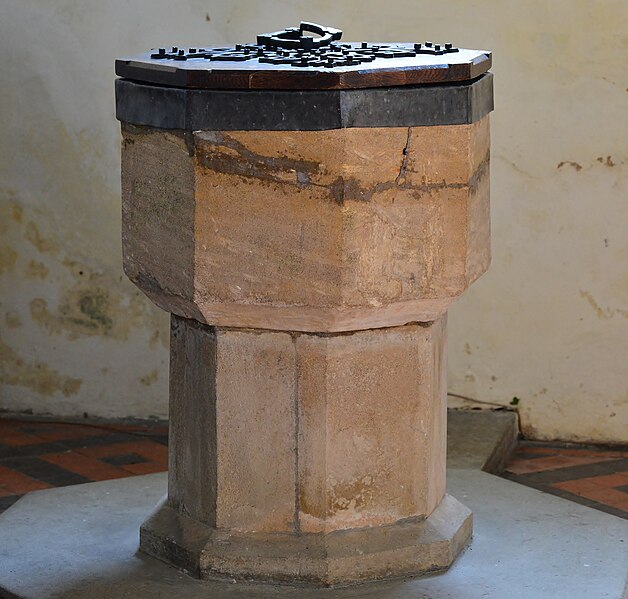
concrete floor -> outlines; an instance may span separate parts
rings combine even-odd
[[[0,589],[0,596],[34,599],[64,598],[117,599],[201,599],[323,598],[422,599],[621,599],[625,586],[628,561],[628,521],[517,484],[474,469],[450,469],[447,489],[474,511],[474,537],[471,545],[447,573],[416,579],[399,580],[335,590],[315,590],[224,582],[199,582],[151,558],[137,554],[138,527],[166,490],[166,474],[156,474],[35,492],[24,497],[0,517]]]

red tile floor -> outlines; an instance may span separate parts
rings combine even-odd
[[[23,494],[35,490],[163,471],[167,470],[167,427],[163,425],[94,425],[11,419],[0,419],[0,512],[8,508]],[[554,445],[529,442],[521,442],[502,476],[522,484],[628,519],[628,452],[591,447]]]
[[[9,419],[0,419],[0,512],[8,508],[25,493],[36,490],[164,471],[167,469],[167,427],[160,425],[91,425]]]
[[[520,443],[507,466],[502,476],[517,482],[623,518],[628,520],[628,451],[605,449],[600,447],[547,444],[524,441]]]

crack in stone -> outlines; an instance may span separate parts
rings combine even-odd
[[[399,172],[395,180],[395,184],[400,184],[402,177],[405,183],[405,177],[407,165],[408,157],[409,146],[411,139],[412,132],[412,128],[408,126],[407,133],[407,137],[405,145],[402,151],[403,157]]]

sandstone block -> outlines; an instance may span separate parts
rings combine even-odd
[[[224,330],[204,326],[194,321],[173,317],[171,329],[169,506],[210,527],[256,531],[292,531],[294,527],[295,505],[295,375],[295,353],[292,336],[281,332]]]
[[[306,533],[296,534],[282,533],[242,533],[213,529],[174,510],[163,502],[142,526],[140,532],[140,546],[142,551],[176,566],[198,577],[208,579],[238,579],[309,584],[317,586],[334,586],[381,578],[430,573],[448,568],[470,539],[472,531],[472,516],[471,511],[449,495],[445,496],[436,509],[427,519],[402,521],[389,526],[337,531],[328,534]]]
[[[124,263],[127,274],[157,304],[168,311],[212,325],[314,332],[343,331],[433,321],[488,267],[490,256],[488,217],[488,116],[473,124],[432,127],[351,128],[316,131],[246,131],[185,133],[123,125],[123,235]]]
[[[430,326],[413,325],[328,336],[302,335],[297,338],[299,404],[298,487],[299,528],[303,531],[314,532],[390,524],[405,518],[429,516],[445,493],[444,447],[446,410],[445,389],[441,367],[445,364],[445,323],[441,320]]]
[[[265,532],[315,533],[387,525],[409,518],[424,518],[430,515],[445,494],[446,389],[444,383],[445,323],[442,319],[428,326],[412,325],[342,334],[321,335],[217,328],[173,316],[171,339],[170,475],[168,504],[172,509],[212,528],[254,533]]]

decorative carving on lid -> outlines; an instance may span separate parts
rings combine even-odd
[[[280,31],[257,35],[257,44],[237,44],[232,47],[198,48],[181,48],[174,46],[169,50],[161,48],[151,53],[151,59],[169,59],[177,61],[186,61],[192,59],[202,59],[212,61],[240,62],[257,60],[261,64],[287,65],[294,67],[315,67],[332,68],[357,65],[374,61],[377,58],[389,59],[414,57],[418,55],[441,55],[460,51],[450,43],[436,44],[429,41],[411,44],[378,44],[365,42],[357,43],[341,43],[342,31],[338,29],[307,22],[301,22],[299,27],[291,27]],[[314,37],[305,33],[313,33],[320,37]]]

